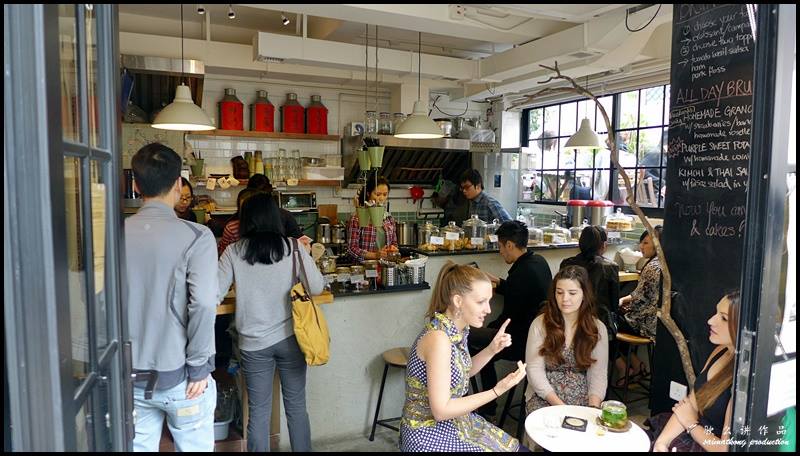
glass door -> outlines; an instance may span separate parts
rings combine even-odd
[[[60,79],[64,208],[52,208],[63,211],[64,221],[68,292],[65,299],[69,309],[72,396],[63,399],[72,402],[73,420],[64,419],[65,434],[74,433],[76,451],[117,451],[127,449],[131,437],[125,426],[130,414],[125,408],[125,375],[130,368],[123,363],[123,332],[126,328],[120,303],[120,238],[118,128],[119,99],[117,95],[118,57],[116,30],[116,7],[111,5],[59,4],[58,9],[58,39]]]

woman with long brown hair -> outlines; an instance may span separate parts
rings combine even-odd
[[[673,412],[664,412],[650,419],[651,434],[658,436],[654,443],[653,451],[659,452],[676,451],[728,451],[728,441],[730,434],[732,406],[731,391],[734,365],[735,346],[738,327],[740,296],[739,291],[734,291],[725,295],[716,305],[716,313],[708,320],[709,330],[709,339],[716,346],[709,356],[701,373],[697,376],[692,392],[672,408]]]
[[[489,301],[492,296],[492,286],[488,276],[476,268],[448,262],[440,271],[426,317],[428,323],[410,348],[406,378],[406,396],[400,428],[400,451],[449,451],[466,452],[489,451],[518,451],[520,442],[473,412],[479,407],[499,397],[524,378],[526,365],[518,361],[518,370],[509,374],[491,389],[468,396],[470,377],[476,375],[492,357],[511,344],[511,336],[504,331],[511,319],[505,321],[489,345],[479,353],[471,357],[468,350],[467,340],[470,326],[480,328],[491,311]]]
[[[598,407],[606,394],[608,354],[608,335],[605,325],[597,318],[592,287],[586,268],[579,266],[566,266],[557,273],[552,282],[547,300],[540,315],[535,319],[529,331],[526,353],[527,371],[529,384],[526,394],[526,411],[530,413],[542,407],[562,404]]]

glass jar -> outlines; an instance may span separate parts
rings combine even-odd
[[[365,280],[365,267],[361,265],[354,265],[350,267],[350,280],[351,286],[354,292],[358,292],[366,290],[369,286],[369,282]]]
[[[543,241],[546,244],[559,244],[566,243],[569,238],[570,234],[569,230],[566,229],[557,225],[556,221],[552,221],[550,225],[542,230],[544,238]]]
[[[500,225],[499,220],[495,218],[492,223],[486,224],[486,231],[484,239],[485,247],[486,250],[499,250],[499,243],[497,235],[495,234]]]
[[[464,221],[462,225],[464,232],[465,243],[463,245],[464,248],[474,250],[484,250],[485,248],[486,223],[479,219],[477,214],[473,214],[470,218]]]
[[[444,249],[451,252],[461,250],[465,244],[464,230],[458,227],[454,221],[450,221],[447,227],[444,227],[441,231],[444,238]]]
[[[528,246],[539,246],[544,244],[544,234],[542,230],[534,226],[528,226]]]
[[[434,225],[428,220],[425,224],[418,227],[418,246],[419,250],[429,252],[436,252],[444,243],[444,238],[440,236],[439,228]]]
[[[277,160],[276,162],[277,164],[274,170],[275,176],[275,181],[285,181],[287,177],[288,165],[287,155],[286,150],[281,148],[278,152]]]
[[[585,228],[590,226],[588,223],[588,219],[584,218],[580,226],[574,226],[569,229],[570,235],[570,239],[573,241],[578,241],[582,233]]]
[[[378,125],[378,134],[383,135],[390,135],[394,134],[393,125],[392,121],[388,112],[381,112],[379,116]]]
[[[379,270],[378,266],[379,262],[376,260],[365,260],[364,263],[364,273],[365,279],[368,283],[369,289],[373,291],[378,289],[377,287],[379,274]]]
[[[405,114],[404,114],[400,112],[397,112],[393,114],[392,125],[393,134],[398,131],[398,129],[400,125],[406,118]]]
[[[375,111],[366,111],[364,127],[364,135],[378,135],[378,117]]]
[[[345,293],[349,291],[350,277],[350,267],[336,267],[336,282],[332,285],[332,289],[333,293]]]

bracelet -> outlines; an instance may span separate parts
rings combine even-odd
[[[692,430],[699,425],[699,422],[695,422],[687,427],[686,429],[686,433],[690,435],[691,435]]]
[[[492,389],[492,390],[496,396],[496,398],[499,398],[499,396],[495,390],[494,386]]]

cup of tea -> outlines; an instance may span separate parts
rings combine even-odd
[[[601,420],[604,425],[610,428],[617,429],[623,429],[628,423],[627,409],[625,404],[621,402],[612,400],[601,402]]]
[[[195,216],[196,220],[196,222],[201,224],[205,224],[206,210],[203,208],[193,208],[192,210]]]

